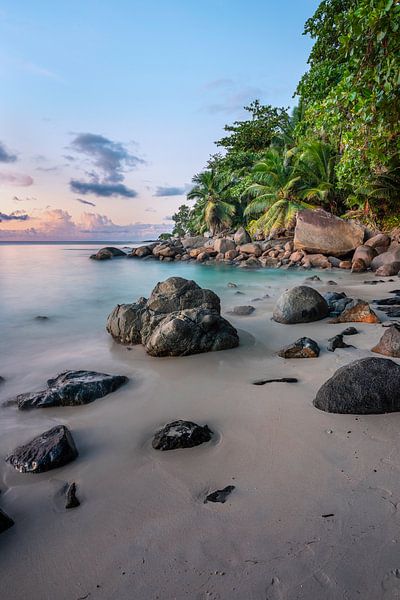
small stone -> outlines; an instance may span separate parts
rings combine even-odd
[[[231,313],[240,316],[247,316],[251,314],[255,311],[254,307],[250,305],[241,305],[243,306],[238,306],[234,307]]]
[[[326,283],[326,285],[335,286],[333,285],[338,285],[336,281],[330,280],[329,279]]]
[[[74,508],[80,506],[80,502],[77,497],[76,494],[76,487],[77,487],[75,482],[74,482],[69,485],[69,486],[66,493],[66,503],[65,508],[68,509]]]
[[[295,342],[293,344],[289,345],[278,352],[278,356],[286,359],[295,358],[318,358],[320,351],[320,349],[317,343],[313,340],[306,337],[304,337],[299,339]]]
[[[49,316],[39,315],[35,317],[35,320],[40,321],[45,321],[49,320]]]
[[[238,287],[237,284],[236,284],[232,282],[228,282],[227,287],[230,288],[236,288]]]
[[[350,348],[350,347],[354,348],[354,346],[346,344],[343,339],[343,334],[338,334],[328,340],[328,344],[327,349],[328,351],[333,352],[338,348]]]
[[[159,431],[154,436],[152,443],[153,449],[165,451],[181,448],[189,448],[194,447],[211,440],[213,433],[209,428],[208,425],[202,426],[190,421],[177,420],[166,425]]]
[[[204,501],[204,503],[210,502],[219,503],[225,503],[227,498],[232,492],[235,488],[235,486],[229,485],[222,489],[209,494]]]
[[[349,327],[342,331],[341,335],[343,336],[348,335],[346,336],[358,334],[359,333],[357,329],[354,327]]]

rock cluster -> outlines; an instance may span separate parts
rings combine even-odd
[[[203,289],[193,281],[177,277],[171,277],[165,281],[157,284],[148,299],[141,298],[134,304],[117,305],[109,316],[107,322],[107,331],[120,343],[143,344],[148,354],[155,356],[181,356],[212,351],[224,350],[238,346],[239,340],[236,329],[220,315],[220,300],[212,290]]]

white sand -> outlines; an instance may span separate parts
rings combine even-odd
[[[358,349],[339,349],[333,354],[325,351],[327,339],[348,325],[331,325],[326,322],[287,326],[270,321],[272,305],[280,290],[272,290],[270,300],[254,303],[257,312],[247,317],[227,316],[240,329],[241,347],[231,351],[171,359],[148,358],[140,346],[128,351],[110,341],[106,347],[78,349],[75,357],[57,357],[49,367],[49,375],[70,367],[92,368],[131,376],[130,383],[113,394],[84,407],[39,410],[16,415],[14,409],[3,409],[0,416],[15,423],[0,440],[0,455],[56,423],[66,423],[72,431],[81,456],[65,468],[40,475],[22,475],[2,463],[0,506],[15,519],[15,526],[0,536],[0,600],[173,600],[261,600],[400,599],[400,541],[398,508],[400,501],[400,414],[360,417],[322,413],[311,405],[318,387],[341,366],[366,355],[383,333],[381,325],[355,324],[361,333],[346,339]],[[152,433],[166,422],[180,418],[208,424],[216,434],[213,442],[196,448],[162,453],[151,449]],[[277,350],[305,334],[320,343],[322,351],[319,359],[285,361],[276,356]],[[344,290],[350,295],[367,299],[379,297],[400,284],[359,285],[367,276],[346,277],[347,287],[314,285],[318,290]],[[65,481],[77,481],[81,507],[65,512],[63,498],[58,493]],[[232,484],[237,487],[225,504],[203,504],[205,494]],[[40,387],[44,380],[32,371],[15,385],[15,393]],[[252,386],[253,379],[284,376],[298,377],[299,383]],[[79,357],[90,351],[95,356],[92,364],[79,365]],[[248,304],[251,296],[236,296],[236,304]]]

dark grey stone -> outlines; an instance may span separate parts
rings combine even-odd
[[[201,426],[193,422],[181,420],[177,420],[166,425],[158,432],[154,436],[152,443],[154,449],[165,451],[182,448],[189,448],[194,447],[211,440],[213,433],[207,425]]]

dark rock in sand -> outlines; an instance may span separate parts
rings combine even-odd
[[[379,277],[390,277],[398,274],[400,270],[400,261],[395,261],[393,262],[388,264],[384,264],[377,268],[375,272],[375,275]]]
[[[384,280],[373,280],[369,281],[364,281],[363,284],[368,285],[376,285],[380,283],[384,283]]]
[[[8,455],[5,460],[21,473],[39,473],[63,466],[77,458],[78,454],[72,435],[68,428],[63,425],[58,425],[36,437],[29,442],[16,448],[13,452]]]
[[[238,287],[237,284],[230,282],[228,282],[227,287],[230,288],[236,288]]]
[[[315,275],[313,276],[308,277],[304,280],[307,282],[321,282],[321,280],[319,276]]]
[[[380,354],[397,358],[400,358],[400,328],[398,324],[393,324],[387,328],[383,335],[376,346],[372,348],[372,352]]]
[[[335,374],[321,386],[313,403],[318,409],[328,412],[346,414],[377,414],[400,411],[400,366],[392,360],[374,357],[368,357],[351,363],[337,370]]]
[[[370,307],[368,302],[360,299],[353,299],[345,308],[337,318],[331,321],[331,323],[359,322],[372,323],[381,323],[378,317],[375,313]]]
[[[87,404],[116,390],[128,380],[127,376],[111,375],[89,371],[67,371],[54,378],[47,381],[47,389],[37,392],[22,394],[16,397],[16,401],[19,409],[42,408],[58,406],[75,406]]]
[[[378,304],[383,306],[400,305],[400,297],[395,296],[395,297],[386,298],[373,300],[373,304]]]
[[[233,314],[241,316],[246,316],[252,314],[255,310],[254,306],[248,305],[244,305],[240,306],[237,306],[232,309],[231,314]]]
[[[304,337],[299,339],[295,342],[293,344],[289,345],[278,352],[278,356],[286,359],[297,358],[315,358],[319,356],[320,350],[318,344],[314,340]]]
[[[68,488],[66,494],[66,503],[65,508],[68,509],[75,508],[79,506],[80,506],[80,502],[78,499],[76,495],[76,489],[77,487],[75,481],[68,486]]]
[[[5,382],[5,378],[1,376],[0,377],[0,384],[1,384]]]
[[[306,323],[323,319],[329,314],[329,308],[325,299],[317,291],[310,287],[306,286],[297,286],[286,291],[281,295],[276,304],[273,313],[273,319],[278,322],[283,324]]]
[[[45,321],[49,320],[49,316],[39,315],[35,317],[35,320],[40,321]]]
[[[190,421],[178,420],[165,425],[160,431],[155,434],[152,443],[154,449],[165,451],[182,448],[189,448],[194,447],[211,440],[213,433],[209,428],[208,425],[202,426]]]
[[[253,385],[255,385],[259,386],[264,385],[268,383],[276,383],[274,382],[281,383],[297,383],[299,379],[295,378],[293,378],[287,377],[289,378],[269,379],[264,379],[253,381]]]
[[[204,503],[210,502],[217,503],[225,503],[230,494],[234,491],[235,487],[236,486],[230,485],[222,489],[211,493],[205,498]]]
[[[397,295],[400,295],[400,290],[398,289],[394,289],[396,290],[390,290],[389,293]]]
[[[385,306],[378,306],[377,309],[380,310],[385,313],[388,317],[392,317],[396,318],[400,317],[400,306],[393,306],[389,307]]]
[[[334,286],[338,285],[336,281],[332,280],[328,280],[326,283],[326,285]]]
[[[237,291],[236,290],[235,295],[245,295],[245,293],[241,291]]]
[[[0,509],[0,533],[2,533],[14,525],[14,521],[5,513]]]
[[[353,348],[355,347],[344,342],[343,338],[343,334],[338,334],[328,340],[329,344],[328,342],[327,350],[333,352],[338,348]]]
[[[357,329],[354,327],[349,327],[342,331],[341,335],[344,336],[348,336],[355,335],[359,333]]]

